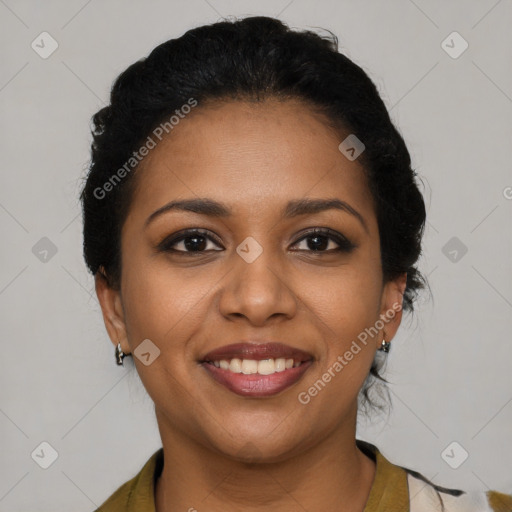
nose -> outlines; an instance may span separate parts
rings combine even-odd
[[[221,314],[230,319],[242,317],[255,326],[264,326],[273,318],[290,319],[296,314],[297,306],[297,298],[293,290],[293,285],[282,261],[275,258],[270,250],[264,250],[257,259],[251,262],[246,261],[236,253],[233,255],[234,259],[232,271],[227,274],[225,284],[221,291],[219,306]]]

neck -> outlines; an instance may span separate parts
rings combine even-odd
[[[288,512],[300,510],[316,511],[335,510],[342,512],[363,512],[375,476],[375,463],[355,445],[355,418],[349,425],[343,426],[308,450],[279,462],[263,463],[240,462],[210,449],[196,442],[183,433],[173,429],[157,411],[157,416],[164,449],[164,466],[155,488],[156,512],[207,510],[213,512],[254,512],[264,510],[270,512]]]

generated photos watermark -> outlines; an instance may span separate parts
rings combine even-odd
[[[339,355],[336,360],[323,374],[324,375],[305,391],[301,391],[298,395],[298,400],[301,404],[305,405],[309,403],[313,397],[317,396],[319,392],[325,388],[326,384],[330,382],[336,375],[340,373],[343,369],[362,349],[361,344],[365,346],[367,345],[369,337],[373,338],[382,330],[386,323],[392,320],[398,312],[402,310],[402,303],[394,303],[391,309],[380,315],[380,317],[373,326],[365,328],[357,337],[358,341],[353,340],[349,349],[345,351],[343,355]]]
[[[167,120],[161,123],[153,130],[151,135],[149,135],[144,143],[137,151],[133,152],[131,157],[100,187],[95,188],[93,193],[96,199],[100,200],[105,198],[108,192],[112,191],[116,185],[120,183],[149,153],[165,135],[170,133],[179,123],[184,117],[191,112],[192,108],[198,105],[198,101],[193,98],[189,98],[186,103],[181,106],[180,109],[176,109],[174,114]]]

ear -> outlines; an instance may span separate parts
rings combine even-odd
[[[120,341],[123,352],[126,354],[130,353],[127,338],[123,307],[122,306],[120,291],[116,290],[110,286],[106,277],[103,267],[95,274],[95,288],[98,299],[99,300],[106,329],[113,345],[116,346]]]
[[[391,341],[395,335],[400,325],[402,317],[403,297],[405,291],[407,278],[407,273],[403,273],[393,280],[389,281],[384,285],[381,299],[380,318],[384,324],[382,330],[382,336],[379,337],[379,344],[377,348],[379,348],[382,340]]]

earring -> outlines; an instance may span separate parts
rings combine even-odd
[[[382,351],[386,353],[388,353],[390,349],[390,342],[388,342],[383,339],[381,345],[378,350]]]
[[[119,341],[116,347],[115,352],[116,363],[119,365],[124,366],[123,361],[123,360],[126,355],[122,350],[120,342]]]

